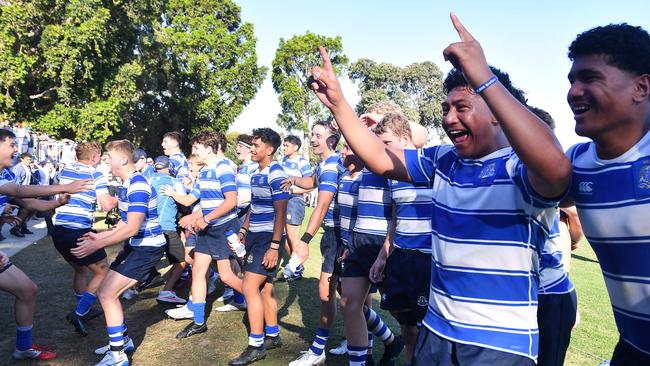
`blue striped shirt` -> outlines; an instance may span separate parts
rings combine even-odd
[[[238,207],[239,208],[243,208],[247,207],[250,203],[251,191],[251,175],[257,170],[259,166],[257,162],[250,161],[252,162],[240,165],[237,174]]]
[[[212,167],[207,165],[200,171],[199,175],[198,182],[193,189],[192,195],[195,197],[200,197],[200,204],[204,217],[220,206],[224,202],[226,192],[237,192],[235,171],[229,160],[221,157]],[[232,210],[222,216],[211,221],[209,226],[214,226],[221,225],[236,217],[237,211],[235,206]]]
[[[273,202],[281,200],[288,200],[289,194],[281,188],[281,182],[289,177],[278,162],[273,161],[261,171],[257,170],[251,177],[251,182],[252,196],[249,221],[249,230],[252,232],[273,232],[275,213]]]
[[[61,226],[72,229],[87,229],[91,228],[94,222],[94,214],[97,195],[108,194],[108,182],[106,177],[94,167],[79,163],[72,163],[64,168],[59,174],[59,184],[68,184],[77,180],[92,179],[95,185],[95,190],[72,194],[70,200],[67,204],[57,208],[53,220],[54,225]]]
[[[563,255],[561,241],[563,239],[560,234],[560,229],[559,210],[558,210],[549,236],[544,243],[540,258],[539,285],[538,291],[540,295],[545,294],[563,294],[568,293],[574,290],[574,286],[570,280],[568,274],[565,270],[563,263]]]
[[[350,235],[355,225],[357,214],[357,203],[362,174],[360,173],[353,177],[350,174],[348,170],[346,170],[340,179],[337,200],[340,212],[340,218],[341,238],[344,244],[347,245],[349,241]]]
[[[119,187],[119,198],[118,205],[122,220],[127,223],[127,213],[136,212],[145,214],[145,217],[137,234],[130,239],[129,243],[132,247],[145,246],[161,247],[165,245],[166,241],[158,220],[157,205],[157,196],[155,191],[147,181],[142,174],[136,171]]]
[[[412,250],[417,250],[429,254],[431,253],[432,234],[431,223],[433,214],[432,195],[432,189],[427,186],[415,186],[410,183],[393,180],[389,180],[392,199],[396,208],[396,229],[393,244],[396,248]]]
[[[453,146],[444,145],[417,150],[405,150],[405,157],[409,173],[414,184],[433,186],[432,255],[431,290],[428,309],[423,322],[428,329],[449,340],[521,355],[533,359],[537,358],[539,337],[537,322],[537,255],[541,249],[537,247],[548,236],[555,217],[557,201],[548,200],[536,194],[528,181],[526,169],[510,147],[501,149],[482,158],[473,160],[459,158]]]
[[[646,134],[634,147],[615,159],[605,160],[598,158],[593,142],[575,145],[567,153],[573,163],[573,176],[571,193],[577,209],[584,232],[598,259],[602,270],[620,337],[642,352],[650,355],[650,175],[650,132]]]
[[[392,220],[392,199],[388,179],[373,173],[364,168],[359,189],[358,205],[357,210],[357,218],[353,232],[386,236],[389,224]]]
[[[323,225],[327,227],[332,227],[340,225],[338,205],[336,203],[336,194],[340,177],[346,169],[342,164],[340,155],[336,152],[332,152],[325,160],[320,162],[316,170],[318,189],[323,192],[330,192],[334,194],[323,221]]]
[[[176,231],[177,227],[176,222],[176,218],[178,211],[178,207],[173,197],[157,194],[157,210],[160,226],[165,231]],[[184,195],[185,193],[185,188],[178,178],[173,177],[166,173],[154,173],[148,179],[153,189],[158,193],[161,187],[166,186],[172,187],[175,192]]]
[[[281,164],[286,173],[291,177],[309,177],[313,175],[313,172],[309,161],[301,156],[297,156],[296,158],[292,159],[286,156],[282,158]]]
[[[176,152],[169,156],[169,170],[171,175],[178,178],[182,181],[183,178],[189,178],[189,165],[185,156],[180,152]]]
[[[0,186],[1,186],[8,183],[14,183],[15,177],[15,176],[11,169],[8,168],[4,168],[0,177]],[[0,213],[1,215],[4,211],[9,199],[9,197],[5,195],[0,194]]]

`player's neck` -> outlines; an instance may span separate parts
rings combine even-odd
[[[207,157],[206,156],[205,162],[204,160],[205,165],[212,165],[216,163],[220,158],[217,154],[212,154]]]
[[[334,150],[330,150],[328,149],[319,154],[319,157],[322,162],[323,161],[328,157],[334,153]]]
[[[91,160],[83,159],[82,160],[78,160],[78,163],[83,165],[92,166],[93,166],[93,164]]]
[[[287,156],[287,158],[293,160],[299,157],[299,153],[297,151]]]
[[[260,171],[266,168],[273,160],[272,156],[265,156],[263,159],[258,162],[259,168]]]
[[[176,148],[172,148],[171,147],[169,156],[176,154],[181,152],[180,147],[174,147]]]
[[[622,155],[634,147],[640,140],[644,138],[650,129],[650,114],[648,114],[644,122],[631,124],[621,125],[621,128],[613,129],[593,138],[596,148],[596,153],[599,158],[608,160],[613,159]]]
[[[128,164],[121,167],[118,172],[115,172],[114,175],[120,178],[124,181],[130,177],[133,173],[137,171],[134,165],[132,164]]]

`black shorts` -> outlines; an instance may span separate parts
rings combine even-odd
[[[268,269],[262,264],[265,254],[270,247],[273,236],[273,232],[248,232],[245,239],[246,254],[244,258],[244,271],[267,276],[271,278],[275,277],[278,267],[277,263],[274,268]],[[278,264],[282,256],[281,251],[284,245],[280,245],[278,256]]]
[[[473,345],[456,342],[443,338],[432,332],[427,327],[421,326],[414,352],[412,363],[413,366],[429,366],[433,364],[432,360],[436,360],[436,365],[444,366],[459,365],[477,365],[510,366],[536,366],[535,361],[530,358],[512,353],[505,352]]]
[[[195,233],[190,233],[189,231],[185,231],[186,237],[185,244],[183,245],[187,248],[195,248],[197,243],[197,234]]]
[[[185,252],[184,247],[179,234],[175,231],[164,231],[164,235],[166,240],[165,251],[167,257],[170,264],[180,263],[184,262]]]
[[[616,346],[613,353],[611,362],[610,366],[649,365],[650,365],[650,355],[642,352],[638,349],[627,342],[619,338],[619,341]]]
[[[388,259],[384,272],[383,291],[380,304],[380,308],[391,311],[402,311],[407,310],[414,313],[416,321],[421,321],[426,313],[428,306],[428,302],[430,289],[431,267],[431,254],[424,253],[416,250],[408,250],[395,248]]]
[[[376,259],[379,252],[384,244],[385,236],[361,233],[356,232],[351,235],[347,252],[342,264],[342,277],[361,277],[368,278],[370,270]]]
[[[320,248],[322,256],[322,261],[321,272],[330,274],[335,273],[340,273],[341,266],[340,265],[340,259],[343,249],[343,244],[341,240],[340,231],[340,227],[324,227],[324,233],[320,242]]]
[[[205,227],[207,228],[197,233],[197,243],[195,249],[195,253],[203,253],[211,256],[213,260],[227,260],[234,255],[228,245],[226,232],[231,231],[236,232],[236,218],[220,225]]]
[[[539,328],[539,349],[538,364],[543,366],[564,365],[565,356],[570,342],[571,332],[576,321],[577,305],[576,291],[575,290],[564,294],[538,294],[538,312],[537,312]]]
[[[131,279],[139,281],[144,281],[160,260],[165,250],[164,246],[157,247],[145,246],[133,247],[129,245],[125,245],[123,251],[118,254],[114,261],[110,266],[110,269]]]
[[[69,251],[77,246],[77,240],[92,230],[90,228],[84,229],[72,229],[61,226],[53,226],[51,236],[55,247],[66,261],[81,266],[87,266],[101,261],[106,259],[107,255],[104,249],[102,248],[83,258],[78,258]]]

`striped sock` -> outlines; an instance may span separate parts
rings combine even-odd
[[[373,346],[373,333],[370,331],[368,331],[368,349],[371,350],[372,350]]]
[[[383,321],[379,315],[372,309],[364,306],[364,314],[367,324],[369,332],[370,331],[376,336],[381,339],[384,344],[389,344],[393,341],[394,337],[392,332]]]
[[[276,337],[279,335],[280,329],[279,331],[279,327],[277,324],[273,326],[265,326],[265,335],[271,337]]]
[[[26,326],[16,326],[16,350],[21,351],[26,351],[32,347],[32,331],[33,325]]]
[[[97,298],[96,295],[93,294],[89,292],[85,292],[82,296],[82,297],[77,304],[76,310],[75,311],[78,316],[83,316],[87,314],[90,310],[90,309],[95,302]]]
[[[205,320],[205,308],[206,302],[204,301],[202,302],[194,302],[193,301],[191,310],[193,311],[195,324],[200,325],[204,324]]]
[[[239,292],[235,290],[233,290],[234,294],[233,299],[234,303],[238,304],[242,304],[245,302],[245,298],[244,295]]]
[[[348,345],[349,366],[364,366],[365,364],[367,351],[367,347],[362,347],[352,346]]]
[[[124,333],[125,325],[123,324],[118,326],[108,326],[107,331],[109,338],[110,352],[113,357],[114,361],[121,361],[125,359],[126,355],[124,352],[124,343],[125,345]]]
[[[258,334],[250,333],[249,336],[249,345],[255,347],[262,347],[264,343],[264,334]]]
[[[326,343],[329,337],[329,329],[319,328],[317,330],[316,336],[311,346],[310,345],[310,350],[315,354],[319,356],[323,353]]]

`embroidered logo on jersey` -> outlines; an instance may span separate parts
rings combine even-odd
[[[253,262],[253,255],[251,254],[249,254],[246,259],[246,261],[248,264],[252,264]]]
[[[425,296],[422,295],[418,297],[417,302],[417,306],[422,307],[426,307],[428,304],[428,302]]]
[[[643,198],[650,197],[650,160],[645,158],[632,164],[633,175],[635,184],[635,196],[638,198]]]
[[[648,165],[644,165],[640,168],[639,177],[639,181],[638,185],[640,189],[646,189],[650,188],[650,166]]]
[[[592,194],[593,190],[593,182],[589,181],[578,182],[578,191],[583,194]]]
[[[491,177],[495,175],[496,169],[496,162],[491,162],[484,166],[479,175],[479,179],[484,180]]]

